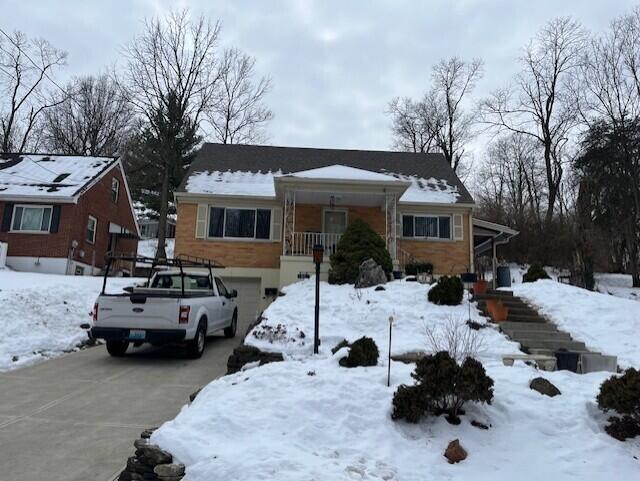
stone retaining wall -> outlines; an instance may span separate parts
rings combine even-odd
[[[117,481],[180,481],[184,476],[186,467],[182,464],[174,464],[172,455],[156,445],[150,444],[149,439],[152,433],[157,428],[151,428],[142,432],[140,438],[134,441],[135,452],[134,456],[128,458],[125,469],[118,476]]]

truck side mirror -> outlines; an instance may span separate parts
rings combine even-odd
[[[236,289],[232,289],[229,293],[229,298],[236,298],[238,294]]]

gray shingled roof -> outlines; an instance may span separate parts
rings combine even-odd
[[[445,179],[449,185],[457,187],[459,195],[456,203],[474,203],[472,197],[441,153],[422,153],[375,151],[283,147],[231,144],[206,143],[200,150],[177,191],[184,192],[189,175],[200,172],[224,171],[263,172],[274,172],[281,170],[284,174],[339,164],[381,173],[394,173],[426,178]]]

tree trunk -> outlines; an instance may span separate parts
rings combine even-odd
[[[164,168],[161,192],[158,232],[158,239],[156,255],[156,259],[166,259],[166,251],[165,247],[166,239],[166,230],[168,210],[169,185],[170,171],[170,162],[164,162]]]

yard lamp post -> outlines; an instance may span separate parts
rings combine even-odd
[[[315,305],[315,315],[314,338],[314,354],[318,354],[320,341],[319,336],[319,306],[320,284],[320,266],[323,261],[324,247],[320,244],[313,245],[313,258],[316,268],[316,276]]]

